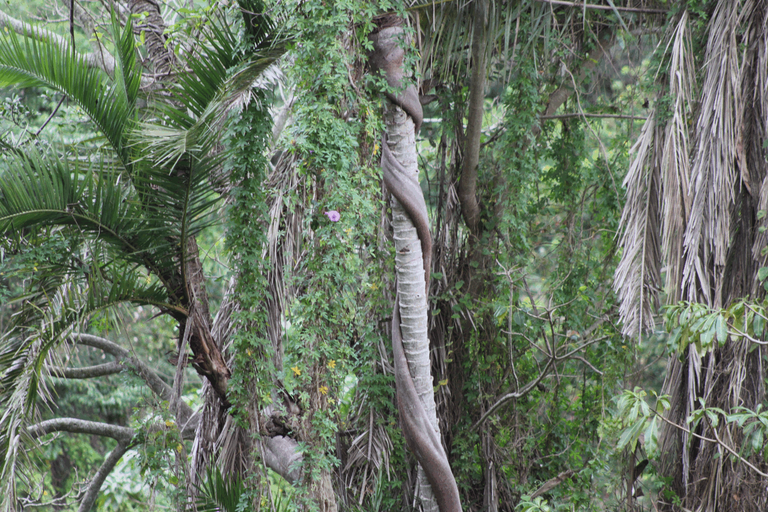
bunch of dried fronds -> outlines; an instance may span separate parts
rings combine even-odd
[[[696,34],[690,13],[683,11],[670,26],[664,47],[666,70],[662,70],[669,111],[654,110],[634,147],[635,154],[626,183],[628,194],[623,219],[623,255],[615,279],[626,336],[636,336],[655,325],[654,311],[661,298],[660,284],[662,269],[666,272],[665,293],[668,304],[683,300],[703,303],[712,308],[721,308],[744,296],[761,297],[757,271],[765,262],[766,236],[757,228],[765,222],[764,208],[768,205],[768,167],[765,160],[765,121],[768,110],[768,10],[763,2],[748,0],[738,2],[718,1],[702,36]],[[664,392],[671,396],[671,405],[661,442],[662,474],[673,478],[671,486],[687,510],[766,510],[765,462],[749,459],[754,468],[730,457],[728,447],[739,451],[744,435],[733,423],[701,421],[693,432],[679,427],[703,404],[730,412],[736,407],[756,408],[764,398],[762,348],[747,341],[730,341],[704,355],[691,348],[671,359]],[[694,55],[691,41],[699,36],[706,45],[703,55]],[[672,504],[659,500],[665,509],[676,509]]]

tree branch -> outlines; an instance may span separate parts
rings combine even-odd
[[[597,47],[589,56],[589,57],[580,69],[578,78],[574,80],[580,83],[586,78],[588,73],[595,69],[604,56],[608,54],[611,45],[614,38],[614,34],[612,30],[604,30],[598,37],[598,43]],[[546,107],[540,118],[544,119],[551,118],[563,103],[573,94],[574,90],[570,85],[563,84],[556,89],[550,96]],[[533,127],[534,137],[538,136],[541,130],[539,126]]]
[[[570,478],[576,473],[572,470],[567,470],[560,473],[555,477],[551,479],[546,482],[538,489],[531,495],[531,499],[535,498],[544,494],[550,491],[556,487],[569,478]]]
[[[263,454],[266,465],[280,475],[287,481],[293,484],[300,481],[302,471],[296,467],[296,462],[303,459],[303,454],[299,451],[297,442],[292,438],[281,436],[277,436],[264,439],[265,454]]]
[[[62,2],[70,12],[70,20],[77,20],[77,23],[88,36],[93,51],[92,55],[100,68],[106,71],[111,75],[113,74],[116,64],[113,56],[104,46],[101,41],[98,33],[95,29],[94,21],[89,13],[81,6],[71,0],[62,0]]]
[[[573,118],[611,118],[622,119],[641,120],[645,121],[648,117],[640,116],[613,114],[601,114],[579,113],[567,113],[569,114],[549,115],[541,115],[539,119],[546,120],[566,119]]]
[[[128,448],[128,442],[118,442],[118,445],[112,450],[91,481],[78,509],[78,512],[89,512],[95,502],[97,496],[106,478],[120,459],[124,455]]]
[[[85,379],[116,374],[123,370],[123,366],[120,362],[114,361],[105,364],[75,368],[69,368],[54,366],[46,367],[51,376],[70,379]]]
[[[93,335],[81,333],[73,334],[73,339],[79,344],[93,347],[101,350],[114,356],[120,360],[125,360],[161,400],[170,401],[172,397],[172,388],[167,384],[150,368],[142,361],[135,357],[132,357],[129,351],[109,340]],[[181,401],[179,405],[179,409],[180,413],[177,419],[180,425],[186,424],[194,412],[185,402]]]
[[[640,8],[616,6],[592,4],[581,3],[559,0],[534,0],[542,3],[546,3],[556,5],[575,7],[585,9],[615,11],[650,14],[666,14],[669,10],[661,9],[656,9]]]
[[[465,148],[461,174],[457,189],[457,194],[460,202],[462,215],[468,228],[473,235],[478,236],[480,213],[480,208],[476,195],[476,186],[478,171],[480,140],[482,129],[485,77],[486,69],[486,46],[485,27],[486,5],[485,0],[477,0],[474,5],[473,12],[472,61],[472,72],[470,82],[470,86],[467,128],[465,140]]]
[[[48,30],[22,21],[12,17],[0,10],[0,28],[6,27],[21,35],[43,41],[49,41],[65,49],[71,49],[71,44],[65,38]],[[83,55],[88,65],[91,67],[99,68],[111,74],[114,69],[114,60],[109,52],[104,52],[111,59],[111,63],[106,61],[93,53]]]
[[[130,428],[104,423],[95,422],[73,418],[54,418],[30,426],[27,430],[30,436],[35,439],[44,435],[55,432],[67,432],[94,435],[112,438],[120,442],[128,443],[133,438],[135,431]]]
[[[671,426],[681,430],[703,441],[714,443],[721,446],[733,456],[764,478],[768,478],[768,474],[761,471],[720,439],[714,426],[711,428],[716,439],[709,438],[699,434],[681,425],[679,425],[668,419],[661,414],[654,410],[652,412],[665,422]]]
[[[536,379],[532,381],[521,390],[516,392],[506,394],[495,402],[481,417],[472,427],[471,430],[474,431],[478,429],[490,415],[510,400],[520,398],[526,395],[548,375],[550,369],[556,360],[557,359],[553,357],[548,360],[547,364]]]

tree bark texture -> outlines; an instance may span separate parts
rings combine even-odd
[[[431,254],[431,237],[429,233],[426,204],[419,184],[415,134],[422,121],[422,112],[414,85],[403,87],[404,34],[397,18],[381,19],[381,29],[371,36],[375,51],[370,59],[373,69],[382,71],[391,89],[387,94],[389,101],[385,103],[384,116],[386,132],[382,145],[382,165],[385,184],[392,195],[393,231],[396,253],[397,296],[393,313],[392,336],[398,406],[406,442],[419,461],[418,496],[424,511],[452,512],[461,510],[458,490],[442,445],[436,415],[429,354],[427,293]]]
[[[457,189],[462,215],[469,230],[476,238],[479,234],[480,207],[476,194],[480,146],[480,138],[482,130],[483,112],[486,66],[486,39],[485,34],[486,0],[477,0],[473,6],[472,69],[470,87],[465,149],[461,175]]]
[[[102,485],[115,466],[128,449],[130,443],[126,441],[120,441],[107,457],[102,465],[96,473],[91,481],[78,509],[78,512],[88,512],[92,509]]]

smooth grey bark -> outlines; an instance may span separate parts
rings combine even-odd
[[[70,379],[85,379],[116,374],[121,372],[124,368],[118,361],[113,361],[108,363],[85,367],[70,368],[54,366],[47,367],[48,372],[54,377]]]
[[[31,426],[27,430],[28,434],[33,438],[37,438],[49,433],[58,432],[66,432],[86,434],[112,438],[121,442],[129,442],[133,437],[135,433],[133,429],[121,426],[66,417],[68,418],[57,418],[44,421]]]
[[[129,443],[120,441],[116,447],[112,450],[91,481],[78,509],[78,512],[90,512],[101,488],[106,478],[120,459],[128,449]]]
[[[428,331],[428,309],[425,291],[426,283],[421,244],[416,228],[398,200],[393,196],[391,201],[393,234],[396,252],[396,262],[397,290],[400,302],[401,327],[403,346],[415,387],[432,427],[440,439],[440,432],[437,420],[430,361]],[[407,171],[414,181],[418,183],[418,167],[415,140],[414,122],[400,107],[385,101],[384,118],[387,134],[387,143],[394,157]],[[438,505],[423,469],[419,466],[417,480],[417,495],[425,512],[439,512]]]
[[[157,396],[163,400],[170,401],[172,397],[172,388],[167,384],[150,368],[142,361],[137,358],[131,356],[130,352],[124,348],[109,340],[93,335],[80,333],[73,335],[73,339],[79,344],[93,347],[104,351],[126,362],[147,384]],[[182,400],[179,405],[180,413],[177,419],[179,425],[185,425],[195,412],[185,403]]]

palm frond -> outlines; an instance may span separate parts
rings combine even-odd
[[[738,177],[737,163],[740,128],[735,121],[735,114],[741,101],[741,71],[739,59],[739,45],[736,35],[739,15],[744,15],[741,9],[733,9],[733,3],[721,0],[715,9],[708,32],[709,36],[705,57],[706,73],[702,86],[699,118],[696,125],[697,149],[691,173],[693,199],[691,212],[684,238],[684,263],[682,281],[682,298],[694,302],[704,302],[710,306],[720,307],[722,298],[715,292],[721,289],[731,233],[731,212],[735,198],[735,184]]]
[[[0,474],[3,484],[0,493],[0,511],[5,512],[15,512],[17,504],[17,483],[31,484],[27,470],[32,464],[27,452],[24,432],[28,419],[32,414],[37,397],[40,381],[40,367],[27,362],[39,360],[44,348],[44,341],[39,332],[35,332],[22,343],[13,343],[11,347],[19,346],[17,351],[13,353],[13,365],[0,367],[2,382],[8,381],[7,375],[10,371],[15,373],[14,386],[10,389],[0,382],[0,391],[3,397],[4,411],[0,421],[0,457],[2,457],[2,467]],[[5,353],[0,358],[0,364],[4,363],[7,358]]]
[[[170,219],[155,210],[150,210],[138,200],[134,191],[118,174],[91,164],[90,168],[83,170],[80,163],[71,163],[50,152],[43,154],[31,148],[27,155],[10,160],[0,176],[0,232],[9,235],[31,227],[50,226],[69,226],[81,233],[108,243],[122,254],[125,259],[144,266],[161,279],[167,279],[170,265],[167,256],[173,236],[178,234]],[[180,209],[179,203],[170,204],[172,209]],[[193,206],[199,209],[205,207],[198,202]]]
[[[660,280],[660,267],[661,263],[659,237],[660,217],[659,213],[660,169],[653,150],[659,136],[656,121],[656,114],[654,110],[649,116],[636,143],[631,150],[635,154],[624,182],[628,194],[621,221],[622,235],[620,244],[624,249],[615,273],[614,286],[620,301],[620,316],[623,322],[623,334],[627,336],[638,336],[643,329],[652,328],[654,324],[653,313],[658,305],[658,295]]]
[[[136,144],[141,146],[153,164],[172,168],[188,154],[194,158],[203,158],[219,140],[221,129],[229,111],[253,98],[252,89],[286,50],[284,42],[280,42],[270,47],[258,50],[246,59],[238,52],[234,34],[227,28],[213,25],[206,43],[198,48],[197,55],[189,60],[189,70],[179,74],[176,86],[172,92],[174,101],[160,106],[159,121],[142,123],[136,133]]]
[[[763,168],[764,156],[763,144],[768,137],[768,127],[765,122],[768,117],[768,10],[760,11],[756,9],[755,16],[761,17],[753,22],[754,32],[752,36],[756,55],[753,64],[747,67],[751,72],[750,80],[752,91],[743,93],[745,98],[754,98],[752,102],[747,102],[743,111],[743,117],[750,118],[742,122],[751,128],[745,136],[745,149],[751,174],[755,171]],[[768,246],[768,231],[761,228],[768,226],[768,216],[760,219],[758,214],[756,232],[752,248],[752,256],[755,263],[754,269],[768,265],[768,256],[763,249]],[[757,211],[768,211],[768,174],[759,175],[751,190],[758,190],[758,198]],[[759,289],[760,285],[759,281],[755,279],[754,286]],[[754,295],[760,296],[762,291]]]
[[[199,512],[236,512],[241,498],[245,491],[245,485],[241,477],[237,475],[229,475],[225,478],[217,467],[211,468],[207,469],[207,477],[203,483],[198,489],[199,493],[196,505]]]
[[[667,265],[665,290],[670,304],[679,301],[679,287],[682,277],[683,236],[685,232],[686,221],[690,215],[692,198],[689,191],[691,171],[689,153],[690,136],[688,129],[692,106],[692,95],[696,88],[695,71],[688,24],[688,12],[684,11],[679,20],[670,43],[671,51],[669,95],[672,99],[671,116],[666,125],[664,146],[655,148],[664,152],[661,161],[661,171],[663,191],[662,232],[662,244],[664,259]]]
[[[111,262],[99,266],[93,265],[86,276],[69,274],[63,269],[59,287],[51,295],[38,291],[24,301],[23,310],[14,319],[23,326],[37,325],[35,328],[18,327],[0,339],[0,398],[3,404],[3,414],[0,420],[0,454],[3,458],[0,478],[6,487],[0,493],[3,497],[3,510],[14,510],[17,477],[23,473],[30,463],[25,454],[35,444],[24,436],[25,427],[36,417],[37,403],[41,400],[48,401],[50,394],[46,387],[45,367],[54,364],[57,351],[71,333],[95,315],[114,313],[117,308],[129,303],[138,305],[155,306],[163,310],[174,309],[168,304],[165,288],[138,272],[130,265]]]
[[[115,58],[116,62],[115,77],[115,81],[125,98],[128,105],[132,108],[135,104],[141,84],[141,69],[139,68],[136,56],[136,50],[131,19],[129,16],[125,27],[121,29],[116,15],[113,10],[111,14],[111,19],[114,41],[115,39]]]
[[[127,167],[128,161],[124,137],[128,125],[134,118],[134,106],[140,80],[140,74],[135,62],[133,37],[129,23],[121,35],[115,21],[118,61],[117,77],[114,81],[106,72],[90,66],[84,56],[74,52],[68,47],[59,46],[54,41],[18,36],[13,30],[0,35],[0,86],[17,86],[22,87],[37,86],[53,89],[66,95],[80,106],[104,135]]]

